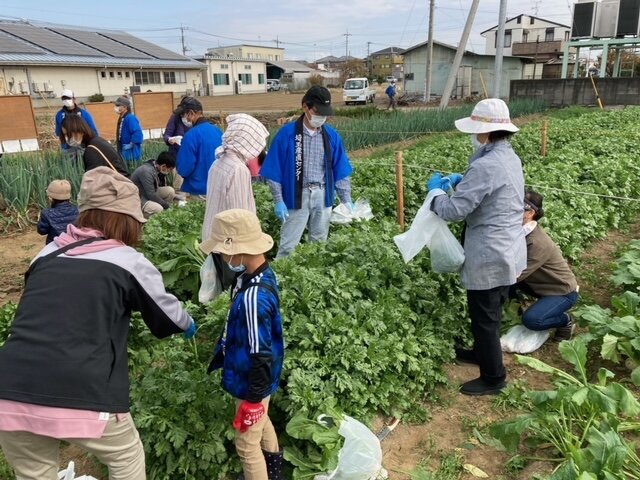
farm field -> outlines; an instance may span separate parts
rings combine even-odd
[[[454,337],[469,335],[463,293],[455,276],[432,273],[427,252],[405,267],[390,238],[399,231],[395,221],[395,186],[393,153],[382,149],[355,160],[354,196],[370,199],[376,218],[368,224],[333,228],[327,245],[304,245],[289,259],[273,263],[283,289],[282,303],[289,346],[283,391],[274,401],[279,431],[301,409],[312,413],[334,401],[348,414],[371,423],[376,431],[392,415],[402,418],[402,423],[383,443],[383,464],[393,479],[476,479],[462,465],[474,465],[496,479],[531,479],[535,475],[548,476],[562,460],[562,453],[543,449],[527,455],[555,461],[508,461],[513,455],[498,446],[489,433],[491,423],[516,415],[526,404],[520,398],[523,391],[554,389],[550,376],[523,366],[511,355],[505,355],[512,391],[498,398],[466,398],[455,392],[459,383],[477,375],[474,367],[452,365]],[[574,265],[580,281],[583,304],[611,305],[611,297],[621,289],[608,283],[613,262],[638,235],[640,204],[622,198],[639,199],[636,126],[640,110],[630,108],[619,112],[569,111],[536,115],[512,141],[523,161],[527,183],[545,194],[546,228]],[[222,301],[209,308],[190,305],[201,327],[194,344],[178,339],[160,344],[149,339],[140,328],[134,327],[131,337],[134,415],[147,449],[150,479],[180,478],[220,478],[237,467],[229,448],[230,428],[225,422],[228,399],[219,396],[218,378],[205,376],[202,371],[226,311]],[[200,226],[202,207],[191,203],[186,209],[167,212],[148,223],[143,251],[165,272],[165,283],[184,300],[192,296],[197,268],[188,253]],[[409,222],[426,195],[424,183],[432,171],[463,171],[471,148],[467,136],[444,133],[421,138],[404,150],[406,215]],[[0,238],[2,269],[0,305],[18,299],[21,273],[44,241],[30,230]],[[277,225],[268,191],[256,187],[258,211],[265,229],[277,238]],[[549,342],[531,357],[567,371],[574,371],[555,343]],[[627,372],[595,357],[595,365],[609,367],[637,399],[638,392]],[[543,116],[549,120],[548,156],[540,156],[540,134]],[[314,446],[289,439],[291,450],[309,454]],[[148,369],[153,360],[166,366],[160,369]],[[160,242],[171,247],[160,250],[152,248]],[[98,467],[90,473],[97,477],[103,475]],[[187,399],[175,393],[186,388]],[[209,419],[205,427],[199,419]]]

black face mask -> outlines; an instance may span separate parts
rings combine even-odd
[[[229,269],[227,262],[224,261],[220,253],[211,253],[217,273],[219,279],[221,283],[222,289],[224,291],[228,290],[234,285],[236,278],[242,273],[234,272]]]
[[[266,157],[268,152],[267,151],[265,148],[258,156],[257,158],[258,160],[258,165],[261,166],[262,166]]]

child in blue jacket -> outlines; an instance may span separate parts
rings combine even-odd
[[[242,463],[245,480],[280,480],[283,454],[279,447],[278,439],[268,414],[269,400],[278,388],[284,357],[284,346],[277,280],[264,255],[273,245],[272,237],[262,232],[259,220],[254,213],[241,209],[230,209],[215,215],[211,236],[200,247],[206,254],[219,255],[223,266],[237,275],[232,291],[232,302],[224,330],[217,345],[209,371],[222,368],[222,387],[235,398],[237,410],[233,425],[238,431],[235,442],[237,451]]]
[[[37,227],[38,234],[47,235],[46,244],[52,242],[54,238],[65,232],[68,225],[74,223],[77,219],[79,215],[78,207],[70,203],[71,191],[71,186],[68,180],[53,180],[49,185],[46,190],[50,203],[50,207],[41,211]]]

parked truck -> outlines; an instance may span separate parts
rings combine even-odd
[[[350,78],[346,80],[343,89],[343,100],[348,105],[355,103],[365,104],[369,102],[373,103],[375,98],[375,91],[370,87],[369,80],[363,77],[361,78]]]

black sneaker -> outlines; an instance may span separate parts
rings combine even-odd
[[[506,381],[502,381],[496,384],[490,384],[488,383],[480,377],[476,379],[466,382],[461,386],[460,391],[463,394],[472,396],[491,395],[498,395],[506,386]]]
[[[573,321],[569,315],[569,319],[567,325],[563,327],[559,327],[555,329],[554,339],[557,343],[565,340],[570,340],[574,334],[576,329],[576,325]]]
[[[455,361],[460,364],[460,363],[467,364],[473,364],[478,365],[479,363],[475,353],[475,351],[466,349],[456,348],[455,350],[456,354]]]

